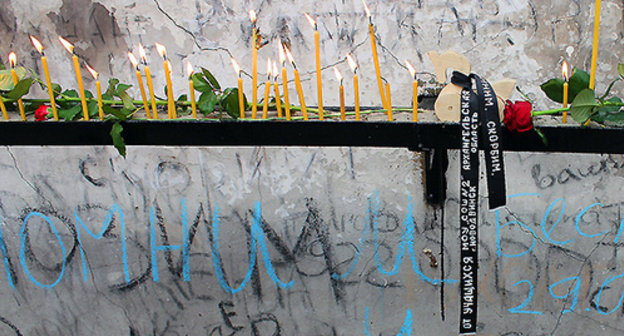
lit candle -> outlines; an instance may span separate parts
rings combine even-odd
[[[86,63],[86,67],[88,71],[93,77],[96,81],[96,89],[97,97],[98,109],[99,119],[101,120],[105,119],[104,118],[101,89],[101,84],[99,80],[98,81],[99,74],[92,68],[87,64]]]
[[[369,20],[369,34],[371,42],[373,58],[376,74],[380,96],[381,97],[382,105],[384,108],[388,109],[387,104],[386,98],[384,94],[383,84],[381,76],[379,63],[376,43],[375,30],[374,26],[372,22],[372,16],[370,11],[365,1],[366,0],[362,0],[364,7],[365,13]]]
[[[305,16],[310,23],[314,29],[315,52],[316,68],[317,84],[318,106],[318,110],[319,120],[324,120],[323,104],[322,91],[322,79],[321,70],[320,47],[320,34],[318,30],[318,26],[315,20],[308,14],[304,13]]]
[[[249,10],[249,16],[252,23],[252,119],[257,119],[257,75],[258,69],[257,65],[258,51],[258,31],[256,23],[258,19],[254,10]]]
[[[593,90],[595,89],[595,83],[597,63],[598,54],[599,38],[600,19],[601,9],[601,0],[596,0],[595,5],[595,13],[594,26],[593,41],[592,58],[590,79],[589,88]]]
[[[167,57],[166,48],[162,45],[158,43],[155,43],[158,52],[163,59],[163,65],[165,74],[167,89],[167,97],[168,115],[169,119],[175,119],[177,118],[174,98],[172,85],[171,74],[171,68],[170,63]]]
[[[355,104],[355,115],[356,121],[360,121],[360,113],[359,90],[359,85],[357,72],[358,66],[350,54],[347,54],[346,58],[353,73],[354,96]]]
[[[192,78],[193,74],[193,68],[190,62],[187,62],[187,73],[189,81],[189,88],[191,105],[192,113],[192,117],[197,120],[197,114],[195,96],[195,92],[193,80]]]
[[[415,69],[406,59],[406,65],[413,79],[413,121],[416,122],[418,121],[418,82]]]
[[[282,67],[282,76],[284,95],[285,108],[286,120],[291,120],[290,106],[288,89],[287,78],[287,73],[285,65],[285,58],[284,47],[280,40],[278,50],[279,48],[279,57]]]
[[[13,81],[15,85],[17,85],[19,81],[18,75],[17,74],[15,68],[17,61],[17,57],[15,53],[11,52],[8,57],[9,57],[9,61],[11,68],[11,72]],[[20,98],[18,101],[18,106],[22,120],[26,122],[26,118],[22,99]]]
[[[391,93],[390,86],[389,82],[386,81],[385,85],[387,104],[387,111],[388,119],[389,121],[393,121],[393,115],[391,99]]]
[[[151,101],[152,110],[154,119],[158,120],[159,118],[158,111],[155,98],[153,84],[150,69],[147,62],[146,55],[145,51],[142,45],[143,44],[139,44],[139,53],[141,58],[141,62],[142,62],[144,66],[144,70]]]
[[[243,81],[241,75],[241,69],[240,67],[234,58],[231,58],[231,62],[234,69],[237,74],[238,78],[238,93],[239,109],[240,117],[241,119],[245,118],[244,96],[243,93]]]
[[[152,119],[147,98],[142,79],[142,76],[139,67],[139,63],[132,52],[128,51],[128,57],[133,67],[136,71],[136,75],[138,84],[143,102],[145,112],[148,119]]]
[[[74,46],[69,42],[63,38],[59,36],[59,40],[68,51],[72,54],[72,58],[75,72],[79,88],[79,91],[83,113],[84,120],[89,120],[89,116],[88,111],[82,78],[79,61],[77,56],[74,52]]]
[[[32,42],[35,47],[41,56],[41,60],[48,89],[50,101],[50,106],[52,110],[53,114],[54,120],[58,121],[59,119],[56,105],[55,100],[55,96],[52,85],[51,81],[48,67],[47,58],[44,53],[44,49],[42,45],[34,36],[30,36]]]
[[[275,61],[274,60],[272,69],[272,73],[274,77],[274,84],[273,82],[275,92],[276,106],[278,117],[278,118],[282,118],[283,116],[281,104],[281,97],[279,89],[278,78],[279,80],[279,74],[277,66]]]
[[[336,66],[333,69],[338,82],[339,82],[339,94],[340,104],[341,120],[346,120],[345,104],[344,91],[343,82],[343,78]]]
[[[263,112],[262,119],[267,119],[268,115],[268,106],[270,97],[271,81],[272,73],[271,64],[271,60],[269,57],[267,60],[267,79],[265,83],[265,91],[263,107]]]
[[[304,120],[308,120],[307,108],[305,103],[304,96],[300,80],[299,72],[297,68],[293,57],[289,49],[285,45],[284,48],[286,55],[294,70],[294,74],[296,89],[298,96],[300,105]]]
[[[562,65],[562,74],[564,78],[563,93],[563,108],[567,108],[568,107],[569,85],[568,83],[569,79],[569,66],[567,62],[568,61],[564,61]],[[563,123],[567,123],[567,111],[563,111],[563,117],[562,121]]]

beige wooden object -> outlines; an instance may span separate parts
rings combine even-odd
[[[435,104],[435,112],[437,116],[441,121],[452,122],[459,122],[460,116],[460,105],[461,101],[460,97],[462,88],[453,84],[448,84],[440,93]],[[441,55],[435,51],[428,52],[428,54],[434,64],[437,80],[447,82],[448,80],[446,73],[449,68],[466,74],[470,74],[470,64],[467,58],[457,52],[447,51]],[[491,84],[498,98],[499,115],[502,121],[504,117],[505,102],[511,97],[517,80],[512,79],[504,79]]]

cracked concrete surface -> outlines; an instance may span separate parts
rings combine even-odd
[[[38,57],[28,42],[28,34],[38,35],[48,48],[52,77],[66,87],[76,86],[70,75],[71,64],[55,38],[58,33],[76,42],[78,54],[101,72],[104,78],[113,76],[129,83],[135,83],[125,53],[141,42],[149,48],[149,54],[159,94],[164,84],[159,57],[152,48],[155,41],[167,46],[174,69],[174,89],[178,95],[185,93],[187,88],[183,71],[186,61],[208,68],[227,86],[234,86],[236,78],[229,65],[230,56],[238,59],[247,75],[251,72],[250,27],[247,11],[255,8],[259,13],[258,25],[265,38],[271,41],[279,37],[290,43],[303,77],[306,100],[310,105],[316,105],[312,29],[302,14],[305,10],[318,19],[321,36],[321,48],[326,105],[337,105],[336,81],[330,68],[336,64],[344,74],[351,73],[343,60],[346,52],[352,52],[361,64],[360,82],[362,105],[379,105],[365,18],[360,1],[326,2],[311,2],[300,0],[278,1],[235,1],[217,0],[172,2],[159,0],[126,1],[58,0],[43,4],[29,0],[9,3],[0,15],[0,35],[6,43],[0,46],[0,56],[16,49],[23,65],[38,69]],[[402,63],[408,58],[418,69],[423,87],[431,86],[433,67],[425,53],[433,49],[441,51],[452,49],[465,54],[472,61],[474,70],[492,81],[507,77],[517,79],[520,86],[537,102],[540,109],[553,107],[539,90],[539,84],[552,77],[559,76],[559,62],[565,58],[574,66],[588,70],[590,62],[593,0],[583,0],[553,3],[524,0],[489,0],[476,3],[456,1],[426,1],[410,2],[394,0],[370,3],[378,36],[382,74],[392,84],[393,102],[398,105],[408,106],[411,100],[410,77]],[[603,90],[615,75],[615,70],[624,47],[620,41],[623,34],[622,1],[603,1],[602,26],[598,73],[598,90]],[[260,49],[259,70],[263,74],[266,57],[277,58],[275,42]],[[245,80],[245,91],[250,95],[250,80]],[[88,87],[93,85],[90,78],[84,77]]]

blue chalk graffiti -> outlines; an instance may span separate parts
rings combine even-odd
[[[545,212],[540,226],[545,238],[549,243],[560,246],[563,246],[573,241],[574,240],[561,241],[557,241],[551,238],[550,235],[561,221],[563,217],[566,208],[566,204],[564,199],[560,198],[552,202]],[[546,230],[546,223],[549,217],[549,216],[553,209],[560,201],[562,205],[561,210],[557,219],[553,224],[550,230]]]
[[[581,277],[575,276],[573,277],[567,278],[559,281],[549,286],[549,292],[554,298],[561,299],[565,299],[571,295],[573,296],[572,302],[569,309],[565,309],[562,313],[564,314],[572,312],[575,310],[578,302],[578,298],[581,282]],[[554,294],[553,289],[564,283],[568,282],[571,281],[575,281],[574,287],[565,295],[562,296]]]
[[[407,309],[405,319],[403,324],[399,332],[396,336],[411,336],[413,331],[413,318],[412,314],[411,309]],[[371,334],[369,326],[370,322],[369,315],[369,309],[367,305],[365,308],[364,331],[364,336],[371,336]]]
[[[588,234],[582,231],[580,227],[580,222],[583,216],[592,208],[598,206],[602,207],[604,206],[600,203],[595,203],[585,208],[576,216],[575,220],[575,224],[576,230],[581,236],[589,238],[594,238],[608,233],[609,231],[608,230],[600,233],[594,234]]]
[[[87,264],[81,236],[81,227],[88,235],[97,240],[102,239],[105,233],[109,228],[112,223],[113,214],[118,213],[119,217],[121,236],[122,260],[125,280],[127,284],[130,282],[129,267],[128,265],[127,250],[124,215],[122,209],[117,204],[113,204],[106,215],[100,230],[97,234],[92,232],[84,223],[80,217],[79,217],[77,208],[74,209],[75,219],[76,220],[75,225],[82,265],[83,275],[83,281],[87,281],[88,268]]]
[[[67,261],[66,258],[66,250],[61,237],[58,231],[50,218],[38,212],[31,212],[25,218],[21,227],[20,234],[20,262],[28,279],[32,281],[36,285],[43,288],[53,288],[59,283],[63,276],[65,271]],[[26,236],[27,238],[26,227],[28,222],[32,216],[39,217],[48,223],[56,238],[59,244],[63,257],[62,267],[60,273],[55,281],[50,284],[45,284],[40,282],[36,279],[34,277],[30,271],[26,263],[25,248]]]
[[[6,245],[3,234],[2,225],[3,225],[2,218],[0,215],[0,250],[2,253],[3,261],[6,274],[7,280],[9,284],[12,289],[15,289],[15,285],[12,277],[8,257]]]

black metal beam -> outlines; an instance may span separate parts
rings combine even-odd
[[[135,121],[123,122],[123,135],[127,145],[165,146],[316,146],[391,147],[404,147],[416,151],[428,149],[459,149],[461,144],[459,124],[395,122],[366,122],[310,121],[306,122],[226,121],[222,122],[186,120],[166,121]],[[503,132],[503,144],[506,151],[596,153],[624,154],[624,129],[569,126],[548,126],[540,128],[548,140],[545,145],[535,132],[517,133]],[[0,145],[21,145],[25,146],[60,145],[84,146],[89,145],[112,145],[109,133],[113,123],[96,121],[84,122],[10,122],[0,122]]]

